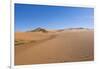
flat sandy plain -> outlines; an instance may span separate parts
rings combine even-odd
[[[94,60],[94,31],[89,29],[73,29],[69,30],[55,31],[50,31],[46,33],[40,31],[38,32],[16,32],[15,35],[15,65],[21,65],[38,64],[55,63],[69,62],[84,61],[90,61]]]

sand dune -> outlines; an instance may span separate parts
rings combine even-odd
[[[93,60],[94,58],[93,49],[94,43],[93,39],[94,41],[94,34],[93,30],[82,29],[78,30],[80,29],[76,29],[72,30],[64,30],[52,32],[45,33],[41,32],[19,32],[15,33],[15,65],[33,64],[36,64],[51,63],[67,62],[82,61]]]

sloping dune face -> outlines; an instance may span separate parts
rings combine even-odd
[[[32,64],[36,64],[53,63],[67,62],[84,61],[89,61],[94,59],[94,34],[93,30],[63,30],[65,31],[55,32],[57,31],[53,32],[44,33],[42,32],[19,32],[15,33],[15,65],[21,65]]]

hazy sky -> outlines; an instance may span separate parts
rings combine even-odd
[[[32,29],[36,29],[34,28],[40,27],[48,29],[58,29],[71,28],[80,27],[89,28],[93,28],[94,22],[93,24],[94,20],[94,10],[93,8],[89,8],[75,7],[69,7],[53,6],[41,5],[25,4],[15,4],[15,31],[26,31]]]

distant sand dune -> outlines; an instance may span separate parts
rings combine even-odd
[[[89,30],[83,29],[79,30],[75,29],[76,30],[63,30],[50,32],[46,33],[38,32],[19,32],[15,33],[15,42],[16,40],[15,45],[15,65],[33,64],[50,63],[68,62],[83,61],[93,60],[94,58],[94,46],[93,48],[94,44],[94,34],[93,30]],[[20,44],[22,40],[22,44],[16,45],[19,41]]]

